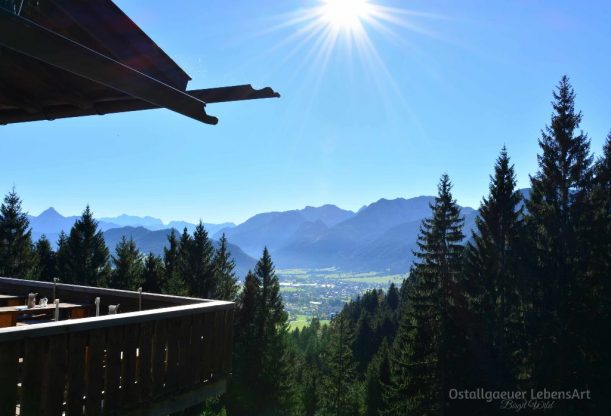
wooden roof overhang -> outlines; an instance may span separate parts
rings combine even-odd
[[[256,90],[249,85],[244,85],[187,91],[186,87],[190,77],[130,19],[110,0],[83,1],[77,0],[25,0],[25,8],[13,11],[0,0],[0,124],[81,116],[160,108],[166,108],[208,124],[217,124],[218,118],[206,114],[205,107],[208,103],[279,97],[270,87]]]

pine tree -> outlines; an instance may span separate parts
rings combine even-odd
[[[44,234],[43,234],[37,242],[35,246],[39,264],[38,271],[40,279],[46,281],[52,281],[53,278],[57,276],[56,261],[56,253],[52,249],[51,244]]]
[[[255,339],[259,342],[261,350],[260,360],[261,360],[258,384],[261,390],[257,398],[257,408],[270,410],[275,409],[282,414],[283,403],[282,399],[287,389],[286,382],[288,369],[285,356],[287,348],[286,341],[288,315],[284,309],[284,305],[280,293],[280,286],[271,257],[267,248],[264,248],[262,256],[256,264],[254,274],[261,283],[257,301],[254,324],[256,333]]]
[[[460,214],[460,209],[451,195],[451,182],[445,173],[441,178],[435,203],[431,205],[432,217],[423,220],[418,240],[419,250],[414,253],[418,260],[412,268],[406,292],[408,303],[403,309],[400,328],[393,345],[391,356],[391,383],[386,392],[386,414],[417,414],[421,415],[446,414],[449,408],[448,396],[449,386],[456,388],[461,385],[461,354],[464,348],[464,312],[466,308],[460,280],[463,235],[462,230],[464,220]]]
[[[611,317],[611,279],[609,273],[611,269],[611,131],[607,137],[603,149],[603,154],[596,163],[594,170],[595,176],[592,198],[594,212],[589,240],[591,244],[591,260],[588,267],[587,280],[589,289],[583,302],[588,318],[581,322],[583,333],[587,334],[585,350],[586,358],[589,367],[587,371],[591,376],[592,395],[595,409],[611,409],[611,397],[607,392],[611,391],[611,380],[609,376],[611,372],[611,332],[608,328]]]
[[[142,287],[143,291],[153,293],[162,293],[162,288],[164,284],[164,273],[163,262],[161,258],[150,251],[145,260],[142,275]]]
[[[164,249],[163,264],[164,276],[161,288],[162,293],[177,295],[187,295],[187,289],[186,284],[180,272],[181,268],[181,258],[180,243],[176,236],[176,232],[173,228],[167,238],[168,240],[168,245]]]
[[[390,373],[389,350],[387,339],[383,339],[381,346],[369,365],[366,375],[366,392],[365,403],[366,407],[365,416],[378,416],[380,412],[384,409],[384,404],[383,389],[390,384]]]
[[[214,279],[213,260],[214,252],[214,248],[201,220],[194,230],[190,256],[191,273],[189,282],[193,296],[205,298],[211,298],[216,291],[216,283]]]
[[[400,300],[400,296],[399,291],[394,283],[391,283],[387,292],[386,301],[387,304],[391,311],[395,311],[398,308]]]
[[[190,296],[205,298],[210,298],[214,292],[216,287],[214,280],[213,268],[212,259],[213,261],[214,248],[201,221],[196,227],[191,237],[185,227],[183,231],[178,247],[179,261],[179,273],[186,284]]]
[[[224,233],[219,241],[219,246],[215,254],[213,262],[214,274],[213,282],[216,282],[216,290],[213,297],[219,299],[233,301],[236,299],[239,289],[238,280],[235,274],[235,261],[231,258],[231,253],[227,247],[228,243]]]
[[[497,390],[506,390],[515,387],[519,363],[513,358],[519,355],[516,350],[521,347],[515,343],[522,340],[523,316],[524,311],[521,305],[519,277],[524,273],[520,266],[523,261],[520,257],[523,234],[521,195],[516,189],[515,172],[504,146],[495,164],[494,175],[490,178],[489,195],[483,199],[476,222],[476,229],[473,233],[471,242],[467,245],[465,270],[470,296],[471,309],[475,318],[474,329],[474,336],[478,341],[477,354],[480,360],[475,367],[479,376],[478,385]]]
[[[31,239],[31,231],[29,228],[29,221],[26,213],[22,211],[21,204],[22,202],[14,189],[6,195],[3,202],[0,207],[0,276],[30,279],[36,279],[37,258]]]
[[[116,254],[112,256],[112,260],[114,268],[111,275],[109,286],[115,289],[132,290],[136,290],[142,285],[143,279],[143,258],[132,238],[128,240],[124,235],[121,240],[117,245],[115,250]]]
[[[587,369],[583,364],[584,359],[581,345],[586,334],[581,334],[582,324],[589,317],[584,314],[583,302],[589,287],[583,274],[590,262],[587,226],[592,210],[590,199],[592,180],[592,161],[589,138],[578,129],[583,115],[574,109],[575,94],[566,75],[561,80],[554,94],[553,113],[550,125],[542,132],[539,142],[541,153],[538,157],[539,171],[531,179],[532,193],[526,205],[529,212],[527,220],[533,243],[537,279],[533,282],[533,313],[528,322],[533,343],[531,362],[533,366],[533,380],[538,387],[562,389],[588,385]]]
[[[331,416],[347,416],[358,414],[358,398],[355,384],[356,376],[356,364],[352,352],[352,344],[354,340],[354,336],[343,314],[339,314],[333,321],[330,327],[331,335],[330,342],[326,351],[324,359],[327,368],[322,378],[321,407],[320,415]]]
[[[60,279],[64,282],[89,286],[107,286],[109,281],[111,272],[109,260],[109,252],[106,246],[102,232],[98,229],[98,225],[88,205],[82,215],[74,224],[67,238],[60,236],[59,246],[57,254],[57,265]]]
[[[226,401],[231,415],[248,415],[254,404],[257,392],[251,387],[256,385],[261,366],[260,360],[252,358],[260,356],[261,345],[256,337],[255,318],[261,282],[255,274],[250,271],[246,275],[243,287],[238,300],[234,332],[235,336],[232,372],[232,377],[228,386]]]

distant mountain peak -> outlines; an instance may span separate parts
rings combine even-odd
[[[50,207],[45,210],[41,212],[38,216],[39,217],[57,216],[62,217],[62,216],[54,207]]]

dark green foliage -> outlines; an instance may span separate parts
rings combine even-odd
[[[589,377],[584,348],[580,347],[587,335],[582,332],[583,322],[591,317],[590,311],[580,306],[589,286],[585,273],[591,260],[588,231],[593,209],[590,198],[592,183],[592,157],[589,150],[590,143],[588,137],[578,130],[582,115],[574,110],[574,92],[567,77],[563,77],[554,93],[552,123],[542,132],[540,140],[539,171],[531,178],[532,188],[531,198],[527,203],[529,214],[527,221],[532,243],[535,267],[532,291],[533,295],[533,311],[529,320],[529,336],[533,343],[531,360],[533,382],[538,387],[562,389],[588,386]]]
[[[144,292],[158,293],[162,293],[162,289],[164,284],[164,273],[163,262],[161,258],[152,253],[149,253],[144,262],[142,274],[142,288]]]
[[[214,296],[215,299],[219,299],[232,301],[236,300],[239,289],[238,280],[235,274],[235,261],[231,258],[231,254],[227,246],[227,240],[224,233],[219,241],[219,247],[216,252],[213,261],[213,280],[216,286]]]
[[[367,369],[366,376],[365,416],[378,416],[380,412],[384,410],[384,402],[383,391],[390,383],[390,367],[388,342],[384,339],[378,351],[371,361]]]
[[[178,250],[179,256],[179,272],[187,287],[188,292],[193,296],[204,298],[210,298],[214,295],[216,288],[214,277],[213,261],[214,249],[201,220],[194,231],[193,236],[189,235],[186,227],[181,236]]]
[[[592,225],[587,241],[591,243],[590,249],[591,255],[584,284],[586,288],[582,305],[586,305],[587,319],[580,322],[584,339],[588,341],[585,357],[588,367],[595,403],[594,409],[611,409],[611,397],[608,393],[611,389],[611,335],[609,324],[611,320],[611,279],[610,275],[611,265],[611,133],[608,134],[604,145],[602,155],[596,163],[594,169],[595,178],[592,193],[593,208]]]
[[[320,415],[329,415],[346,416],[358,414],[358,405],[359,395],[358,386],[354,383],[356,376],[356,366],[351,347],[354,337],[352,331],[343,314],[339,314],[332,322],[330,328],[330,339],[327,347],[323,352],[324,372],[321,379],[322,389],[320,396]]]
[[[113,268],[109,285],[112,288],[128,290],[136,290],[142,285],[143,279],[142,275],[143,271],[143,257],[137,248],[135,242],[130,238],[128,241],[124,236],[115,248],[116,254],[112,256]]]
[[[521,196],[516,189],[515,173],[504,146],[496,162],[494,173],[490,180],[489,195],[483,199],[476,222],[476,229],[473,233],[471,242],[466,245],[465,268],[466,288],[470,296],[470,308],[474,317],[472,329],[475,344],[473,346],[478,358],[474,366],[477,370],[477,385],[497,390],[504,390],[515,388],[521,363],[525,356],[521,329],[525,312],[522,300],[524,286],[519,280],[525,273],[523,254],[520,249],[524,243],[523,214],[520,208]]]
[[[450,406],[447,396],[450,386],[455,388],[462,384],[460,365],[465,342],[463,338],[466,325],[464,321],[466,306],[461,280],[462,241],[464,237],[462,232],[463,220],[460,215],[460,209],[451,195],[451,182],[445,173],[441,178],[431,217],[423,221],[418,241],[419,251],[414,253],[419,260],[412,269],[407,295],[408,303],[402,314],[401,325],[391,352],[391,382],[387,394],[387,414],[444,414]]]
[[[185,253],[179,248],[180,244],[176,236],[176,234],[173,229],[168,236],[168,245],[164,249],[163,263],[164,277],[162,284],[162,292],[165,293],[179,296],[187,294],[187,286],[180,272],[181,268],[181,253]],[[183,234],[188,242],[188,235],[185,231]]]
[[[58,274],[62,282],[91,286],[107,286],[110,278],[111,272],[109,261],[109,252],[104,240],[102,233],[97,227],[97,222],[94,218],[88,205],[81,217],[74,224],[67,238],[61,235],[57,255]]]
[[[228,408],[231,415],[252,414],[252,409],[257,409],[258,414],[284,414],[289,399],[287,394],[289,390],[287,384],[289,370],[287,364],[287,317],[280,293],[279,283],[269,252],[265,247],[262,257],[257,263],[254,272],[247,275],[239,303],[240,308],[236,322],[236,355],[234,376],[228,394]]]
[[[14,189],[6,195],[3,202],[0,207],[0,276],[30,279],[36,278],[36,270],[37,262],[36,253],[33,247],[29,227],[29,221],[26,213],[21,210],[21,200]]]
[[[40,279],[46,281],[52,281],[53,277],[57,277],[56,260],[56,253],[52,249],[51,244],[44,234],[42,235],[35,245],[35,249],[38,260],[38,274]]]

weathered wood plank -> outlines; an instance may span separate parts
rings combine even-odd
[[[123,363],[121,355],[124,341],[124,327],[109,328],[107,335],[107,343],[105,377],[104,414],[116,412],[121,406],[121,390]]]
[[[152,397],[158,397],[162,395],[164,391],[167,366],[167,320],[161,320],[156,322],[155,322],[151,356],[151,379]]]
[[[179,338],[178,347],[178,366],[177,370],[178,374],[177,384],[179,389],[183,389],[185,387],[190,385],[193,370],[189,361],[189,355],[193,335],[192,332],[192,317],[190,316],[180,320]]]
[[[86,393],[85,414],[88,416],[96,416],[100,414],[101,410],[102,396],[102,392],[104,388],[104,364],[106,344],[106,330],[100,329],[89,333],[88,346],[88,367]]]
[[[138,399],[140,403],[147,401],[152,394],[152,349],[154,329],[154,323],[148,322],[141,324],[140,329],[139,356],[138,367],[137,371],[138,377],[139,391],[140,395]]]
[[[67,382],[68,388],[66,412],[67,416],[82,415],[83,411],[84,381],[85,377],[84,373],[85,367],[85,352],[87,341],[87,333],[74,333],[69,335],[68,346],[68,361]]]
[[[41,373],[44,369],[47,356],[47,351],[48,339],[44,338],[30,339],[25,345],[23,361],[23,370],[22,393],[20,415],[27,416],[41,415],[43,405],[42,401],[43,385],[43,378]]]
[[[218,379],[221,371],[222,356],[223,352],[222,350],[223,344],[222,327],[223,323],[224,311],[215,311],[214,327],[213,332],[213,350],[212,354],[213,368],[213,379]]]
[[[226,352],[228,359],[228,364],[226,370],[226,374],[230,374],[232,372],[233,364],[233,357],[234,335],[234,326],[235,310],[233,307],[228,314],[227,330],[229,331],[228,343],[228,347]]]
[[[46,360],[44,372],[43,393],[44,402],[41,414],[53,416],[61,414],[63,409],[64,396],[67,380],[67,373],[68,365],[67,361],[68,343],[68,335],[60,335],[48,338],[48,352]]]
[[[179,343],[184,341],[181,338],[181,320],[173,319],[168,321],[167,344],[168,342],[167,363],[166,393],[170,393],[178,390],[180,386],[179,385],[180,374],[179,369]]]
[[[214,350],[213,351],[214,341],[214,323],[215,317],[214,312],[206,312],[204,342],[203,367],[203,380],[210,380],[212,376],[213,368],[213,359],[212,355]]]
[[[191,339],[190,352],[188,360],[192,366],[191,379],[191,384],[198,384],[202,379],[202,363],[204,326],[204,314],[198,314],[193,316],[191,332]]]
[[[17,397],[18,364],[20,348],[19,342],[0,343],[0,416],[14,416],[16,411]]]
[[[136,403],[139,397],[139,385],[135,382],[137,381],[136,372],[138,358],[137,354],[137,350],[139,343],[140,330],[140,325],[131,325],[125,328],[125,340],[123,348],[123,366],[124,366],[122,387],[121,391],[122,395],[122,402],[126,404],[132,404]]]

